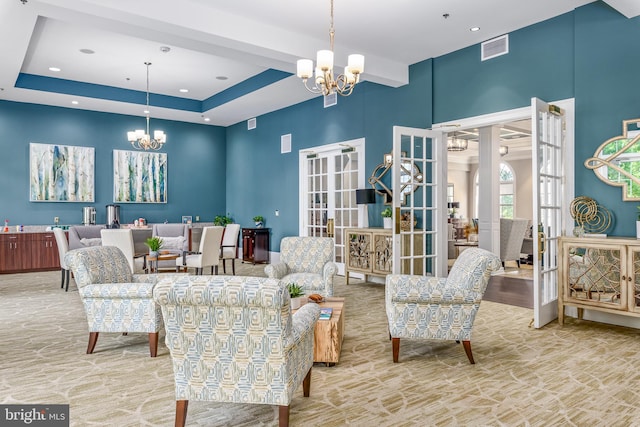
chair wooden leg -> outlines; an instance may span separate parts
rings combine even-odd
[[[186,422],[188,404],[188,400],[176,400],[176,404],[175,427],[184,427]]]
[[[309,397],[310,393],[311,380],[311,376],[312,368],[310,368],[308,372],[303,381],[303,396],[305,397]]]
[[[279,406],[279,427],[288,427],[289,425],[289,406]]]
[[[154,332],[156,333],[149,333],[149,340],[150,356],[152,357],[156,357],[157,355],[158,344],[159,336],[159,332]]]
[[[223,270],[223,274],[227,275],[226,274],[226,259],[222,259]]]
[[[393,361],[394,363],[398,363],[399,354],[400,342],[400,338],[392,338],[392,343]]]
[[[235,277],[235,258],[233,258],[232,260],[231,258],[232,266],[232,273]]]
[[[90,332],[89,340],[86,354],[92,354],[95,348],[99,334],[98,332]]]
[[[63,269],[61,269],[62,276],[61,281],[61,289],[64,288],[65,280],[65,270]]]
[[[65,270],[66,282],[65,292],[68,292],[68,290],[70,279],[70,270]]]
[[[469,340],[464,340],[466,341],[462,341],[466,354],[471,364],[475,364],[472,354],[471,345]]]

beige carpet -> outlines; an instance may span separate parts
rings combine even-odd
[[[399,364],[393,364],[384,308],[384,286],[354,280],[348,288],[340,276],[335,287],[335,295],[346,297],[346,332],[340,363],[331,368],[320,364],[313,367],[311,397],[303,398],[301,389],[291,405],[292,426],[461,426],[622,426],[639,425],[640,346],[637,330],[574,320],[561,329],[555,322],[541,330],[530,329],[531,310],[485,301],[480,309],[472,342],[476,365],[470,365],[461,346],[452,342],[402,341]],[[0,275],[0,403],[70,404],[71,426],[173,426],[175,406],[172,367],[167,349],[161,343],[157,359],[148,357],[147,335],[101,334],[94,354],[86,355],[87,334],[84,313],[73,281],[67,294],[59,288],[59,272]],[[187,426],[277,426],[277,410],[270,406],[192,402],[189,406]],[[239,273],[262,275],[263,267],[238,264]]]

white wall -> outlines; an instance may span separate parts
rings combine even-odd
[[[516,204],[515,217],[532,220],[533,216],[533,195],[532,182],[531,159],[509,160],[507,155],[502,161],[510,165],[515,174],[515,202]],[[469,212],[467,218],[472,214],[473,192],[473,185],[478,168],[478,164],[474,163],[469,166],[468,181],[467,189],[463,190],[468,195],[468,199],[465,205]],[[455,189],[457,201],[458,186],[457,184]],[[448,182],[452,182],[450,178]]]
[[[467,165],[452,163],[448,163],[447,179],[448,183],[454,185],[454,201],[459,202],[461,207],[457,211],[457,216],[463,218],[469,218],[471,214],[472,210],[470,189],[468,184],[469,180],[469,169]]]

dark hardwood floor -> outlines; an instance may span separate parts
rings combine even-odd
[[[506,275],[496,275],[491,277],[483,298],[484,300],[533,309],[533,280],[510,277]]]

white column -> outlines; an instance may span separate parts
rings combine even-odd
[[[500,143],[500,126],[493,126],[481,128],[479,134],[479,196],[478,200],[482,201],[479,205],[478,211],[479,233],[479,247],[490,251],[498,255],[500,252],[500,233],[499,224],[500,214],[499,210],[500,182],[499,176],[500,156],[498,151]]]

